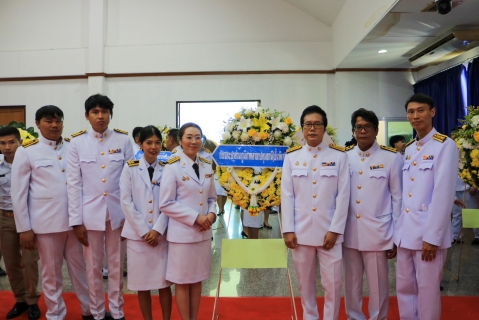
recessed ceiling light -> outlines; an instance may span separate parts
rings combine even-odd
[[[385,53],[388,51],[384,49],[381,50],[379,50],[378,53]]]

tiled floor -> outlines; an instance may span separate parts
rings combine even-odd
[[[287,275],[285,269],[223,269],[220,296],[236,297],[241,296],[289,296],[289,291]],[[479,295],[479,246],[470,246],[473,237],[472,230],[466,230],[462,252],[460,281],[456,282],[445,271],[442,284],[444,288],[443,295],[462,296],[470,296]],[[214,237],[212,244],[212,264],[211,277],[203,283],[202,296],[215,296],[219,274],[223,238],[234,239],[240,239],[242,229],[240,218],[240,211],[233,208],[229,214],[230,202],[227,203],[225,215],[221,216],[215,224]],[[272,230],[264,229],[260,230],[260,238],[280,238],[278,215],[274,214],[269,217],[269,223],[273,226]],[[291,258],[289,253],[289,264],[294,295],[299,296],[299,285]],[[390,268],[390,294],[395,296],[395,269],[396,261],[392,260],[389,264]],[[73,291],[65,264],[63,270],[65,291]],[[451,264],[453,270],[457,275],[457,268],[459,259],[459,246],[456,247]],[[0,278],[0,290],[10,290],[8,278]],[[324,294],[320,284],[320,277],[318,272],[317,292],[320,297]],[[368,295],[367,287],[365,285],[363,294]],[[125,293],[134,293],[127,290],[125,282]]]

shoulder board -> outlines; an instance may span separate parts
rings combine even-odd
[[[128,132],[126,131],[115,128],[114,127],[114,131],[120,133],[127,135],[128,135]]]
[[[204,151],[208,153],[212,153],[211,152],[208,148],[204,148]]]
[[[176,156],[172,158],[167,161],[167,164],[172,164],[180,160],[180,157],[178,156]]]
[[[416,141],[417,140],[413,139],[412,140],[408,142],[405,146],[406,147],[407,147]]]
[[[380,146],[381,149],[395,153],[397,153],[397,149],[381,145]]]
[[[341,146],[337,145],[331,143],[330,145],[329,143],[329,147],[336,150],[343,152],[345,152],[345,148]]]
[[[66,137],[63,139],[68,142],[72,141],[71,140],[70,138]]]
[[[167,163],[168,162],[160,161],[157,163],[161,165],[161,166],[165,166]]]
[[[80,131],[76,133],[72,134],[72,137],[76,137],[85,133],[86,133],[86,130],[81,130],[83,131]]]
[[[139,162],[141,161],[138,160],[129,160],[131,161],[127,161],[128,166],[130,167],[139,166]]]
[[[301,149],[302,147],[303,146],[299,145],[288,149],[286,152],[286,153],[290,153]]]
[[[211,164],[211,162],[207,159],[203,157],[199,156],[200,160],[208,164]]]
[[[447,139],[447,136],[439,133],[437,133],[433,135],[433,139],[442,143]]]
[[[26,148],[31,146],[39,142],[39,140],[37,139],[33,139],[35,140],[31,140],[22,144],[23,147]]]
[[[346,146],[345,151],[349,151],[353,149],[354,149],[355,145],[351,145],[347,147]]]

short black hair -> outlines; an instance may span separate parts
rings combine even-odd
[[[184,134],[186,129],[192,127],[197,128],[200,132],[200,133],[203,140],[203,134],[201,129],[199,125],[198,125],[194,123],[191,122],[183,124],[179,130],[179,139],[181,140]]]
[[[1,128],[0,129],[0,137],[2,137],[12,135],[20,142],[21,140],[21,138],[19,130],[17,128],[10,126],[6,126]]]
[[[324,128],[326,128],[328,123],[326,112],[318,106],[317,105],[313,105],[304,109],[301,115],[300,120],[300,124],[302,128],[304,124],[304,120],[305,116],[310,114],[317,113],[321,115],[323,119]]]
[[[43,118],[64,118],[64,115],[62,110],[56,106],[52,105],[47,105],[38,109],[35,114],[35,121],[39,121]]]
[[[140,132],[143,127],[135,127],[132,132],[132,136],[134,139],[138,136]]]
[[[173,138],[176,143],[179,143],[179,129],[175,128],[170,128],[168,132],[167,136]]]
[[[363,108],[359,108],[361,109],[355,110],[351,116],[351,124],[353,129],[354,129],[358,116],[362,118],[366,121],[370,123],[376,128],[378,127],[379,123],[379,121],[376,115],[373,111],[367,110]]]
[[[397,143],[402,141],[405,142],[405,140],[406,140],[404,136],[400,135],[395,135],[391,137],[390,137],[389,141],[389,145],[394,148],[394,145]]]
[[[406,112],[407,110],[408,104],[412,102],[420,103],[428,105],[430,110],[434,108],[435,108],[434,102],[433,98],[428,95],[421,93],[417,93],[415,94],[409,98],[405,105]]]
[[[141,130],[140,131],[139,134],[139,142],[142,143],[149,138],[153,136],[157,136],[162,142],[162,136],[160,131],[156,126],[150,125],[139,129]]]
[[[110,110],[111,117],[113,117],[113,109],[114,105],[113,103],[107,96],[99,94],[97,94],[90,96],[85,102],[85,114],[88,114],[91,109],[93,109],[98,106],[99,107],[103,109],[107,109]]]

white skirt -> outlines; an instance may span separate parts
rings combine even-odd
[[[199,242],[189,243],[181,243],[169,242],[166,278],[169,281],[176,284],[190,284],[200,282],[209,278],[211,269],[211,240],[210,239]]]
[[[158,246],[154,248],[149,245],[144,241],[139,241],[127,239],[127,253],[128,279],[127,286],[129,290],[136,291],[145,291],[165,288],[171,286],[170,282],[166,280],[166,275],[168,251],[168,243],[165,235],[160,236]]]
[[[246,209],[242,209],[243,211],[243,224],[245,227],[260,228],[261,228],[263,221],[263,211],[260,211],[258,216],[251,216]]]
[[[216,190],[218,196],[227,196],[224,189],[219,182],[216,172],[214,177],[215,177],[214,181]]]

